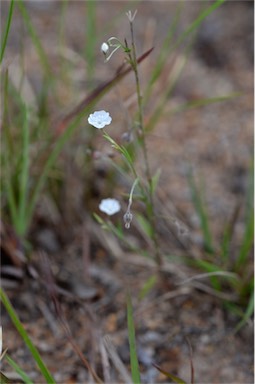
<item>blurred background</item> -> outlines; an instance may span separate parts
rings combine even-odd
[[[253,299],[253,216],[253,70],[254,66],[253,1],[226,1],[200,22],[199,18],[214,3],[197,1],[26,1],[16,2],[1,69],[3,103],[1,123],[2,127],[2,283],[27,331],[31,334],[57,382],[74,383],[88,382],[88,374],[52,319],[52,304],[47,295],[47,267],[49,263],[57,286],[62,309],[76,341],[100,376],[103,370],[100,354],[100,346],[106,335],[110,335],[112,344],[126,367],[130,370],[127,334],[125,293],[128,286],[133,297],[139,359],[144,383],[167,382],[166,377],[151,364],[156,363],[163,369],[190,381],[188,338],[192,346],[196,382],[252,383],[252,324],[250,318]],[[106,64],[100,49],[102,43],[112,36],[130,42],[130,32],[126,11],[137,11],[134,29],[138,57],[153,47],[153,51],[138,65],[144,101],[144,116],[151,174],[161,170],[155,200],[159,241],[167,265],[158,280],[145,225],[135,218],[131,230],[123,232],[122,215],[112,219],[125,241],[103,230],[93,218],[93,212],[102,215],[97,207],[102,198],[115,197],[122,202],[124,214],[132,181],[128,174],[118,172],[112,163],[125,170],[122,159],[86,120],[90,112],[103,109],[110,112],[113,120],[107,131],[118,143],[126,144],[136,117],[137,99],[133,72],[127,75],[88,106],[85,99],[114,77],[124,61],[124,55],[119,49]],[[40,377],[21,339],[17,339],[7,314],[3,312],[4,341],[10,354],[37,383]],[[78,120],[48,168],[47,161],[78,114],[76,107],[82,103],[86,113]],[[196,274],[218,272],[233,274],[232,279],[193,279]],[[28,175],[25,183],[26,197],[22,198],[22,165],[26,156],[29,160]],[[10,2],[5,0],[1,5],[2,36],[7,21]],[[112,382],[123,382],[123,377],[113,361],[110,373]],[[143,173],[143,158],[135,146],[135,165]],[[132,213],[144,214],[144,206],[135,199]],[[26,148],[25,122],[29,110],[29,144]],[[47,168],[37,198],[33,200],[40,176]],[[10,189],[16,201],[18,215],[12,207]],[[4,364],[6,375],[16,380],[14,373]],[[233,332],[243,319],[239,332]]]

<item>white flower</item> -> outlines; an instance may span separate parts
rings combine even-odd
[[[107,53],[109,49],[109,45],[107,43],[103,42],[101,46],[101,51],[104,55],[105,54]]]
[[[100,210],[110,216],[115,214],[116,213],[120,211],[121,207],[119,201],[115,199],[109,198],[105,199],[103,199],[100,204],[99,207]]]
[[[110,124],[112,120],[112,119],[109,113],[103,110],[99,111],[96,111],[92,114],[90,114],[88,119],[88,123],[96,128],[101,129]]]

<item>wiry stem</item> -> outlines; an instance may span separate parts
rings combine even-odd
[[[131,39],[132,49],[128,53],[131,65],[135,75],[136,89],[138,105],[138,116],[139,132],[137,132],[137,136],[141,144],[144,158],[146,178],[148,182],[148,196],[149,204],[147,204],[147,208],[149,217],[153,232],[152,238],[153,240],[155,254],[155,258],[158,266],[162,266],[162,259],[160,251],[159,246],[156,228],[156,221],[153,195],[152,180],[149,162],[148,157],[148,153],[146,143],[144,124],[143,109],[143,103],[140,84],[137,62],[136,50],[134,38],[133,24],[135,13],[132,17],[130,10],[127,15],[130,23]]]

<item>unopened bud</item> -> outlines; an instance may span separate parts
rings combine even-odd
[[[109,45],[108,44],[104,42],[103,44],[102,42],[101,48],[101,52],[106,55],[109,49]]]
[[[130,225],[132,221],[133,216],[131,212],[129,210],[124,214],[123,219],[125,224],[125,228],[129,229],[130,227]]]

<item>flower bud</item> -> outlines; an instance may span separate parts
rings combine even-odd
[[[133,217],[132,212],[131,214],[130,210],[128,210],[123,217],[123,219],[125,224],[125,228],[129,229],[130,227],[131,222]]]
[[[109,45],[108,44],[104,42],[103,44],[102,42],[101,48],[101,52],[106,55],[109,49]]]

